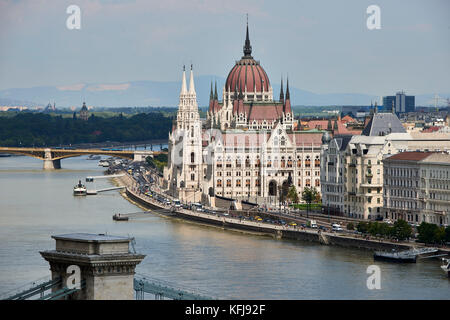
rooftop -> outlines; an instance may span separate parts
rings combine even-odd
[[[420,161],[424,159],[433,154],[433,152],[428,152],[406,151],[408,152],[404,152],[396,154],[384,160],[385,161],[401,160],[406,161]]]
[[[58,240],[80,241],[83,242],[129,242],[131,239],[127,237],[118,236],[114,236],[103,234],[78,233],[71,233],[73,234],[68,234],[56,235],[52,236],[53,239]]]
[[[369,136],[382,136],[387,135],[391,133],[406,133],[406,131],[402,124],[396,115],[392,113],[375,113],[370,120],[362,132],[362,135]]]

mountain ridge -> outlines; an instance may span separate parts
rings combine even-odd
[[[81,83],[69,85],[53,86],[39,86],[28,88],[15,88],[0,90],[0,105],[9,105],[42,106],[56,102],[56,106],[60,108],[66,108],[74,106],[79,109],[84,101],[89,105],[97,107],[120,107],[163,106],[176,107],[178,103],[178,98],[181,85],[181,81],[166,81],[139,80],[117,83]],[[319,106],[368,105],[377,101],[380,105],[380,96],[360,93],[330,93],[320,94],[296,88],[291,86],[290,91],[292,105]],[[208,106],[211,84],[217,81],[219,100],[221,100],[221,94],[226,78],[212,75],[201,75],[195,77],[195,84],[199,106]],[[433,94],[416,95],[416,105],[432,105]],[[279,98],[280,84],[272,84],[275,99]],[[440,94],[447,98],[450,94]]]

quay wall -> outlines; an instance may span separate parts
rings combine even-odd
[[[184,209],[179,209],[173,212],[162,204],[158,202],[139,195],[127,187],[126,192],[128,198],[151,210],[156,210],[161,213],[187,220],[217,227],[224,229],[242,231],[270,236],[279,239],[285,239],[314,242],[329,245],[351,248],[355,248],[374,251],[377,250],[389,251],[393,249],[401,249],[405,250],[413,247],[413,244],[389,242],[377,240],[371,240],[340,234],[324,232],[320,234],[316,230],[302,229],[295,227],[269,224],[216,215],[208,214],[201,212],[196,212]],[[448,250],[440,250],[441,253],[449,253]]]

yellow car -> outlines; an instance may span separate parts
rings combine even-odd
[[[294,222],[290,222],[289,225],[292,226],[296,226],[298,225]]]
[[[263,219],[261,217],[257,216],[255,218],[256,221],[262,221]]]

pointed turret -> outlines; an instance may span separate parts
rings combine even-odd
[[[214,100],[218,100],[217,87],[217,80],[215,83],[214,98]]]
[[[252,52],[252,48],[250,44],[249,36],[248,21],[248,14],[247,16],[247,23],[246,34],[246,38],[245,43],[243,49],[244,54],[243,58],[252,58],[251,54]]]
[[[189,88],[189,93],[191,94],[195,94],[194,78],[193,73],[193,67],[191,63],[190,79]]]
[[[292,112],[290,100],[289,83],[288,77],[287,79],[287,84],[285,98],[284,106],[284,110],[285,114],[289,113],[292,114]],[[293,115],[292,116],[293,118]]]
[[[287,77],[287,81],[286,96],[286,100],[290,100],[289,84],[289,81]]]
[[[283,81],[281,77],[281,82],[280,97],[280,102],[283,102],[284,104],[284,98],[283,85]]]
[[[328,122],[327,127],[327,131],[331,132],[333,130],[332,125],[331,119],[329,119]]]
[[[180,94],[186,94],[187,92],[186,80],[185,71],[185,66],[183,66],[182,83],[181,90]]]
[[[337,119],[334,120],[333,133],[334,135],[338,134],[339,129],[338,127],[338,123]]]
[[[213,100],[214,96],[213,96],[212,81],[211,81],[210,96],[210,101]]]

